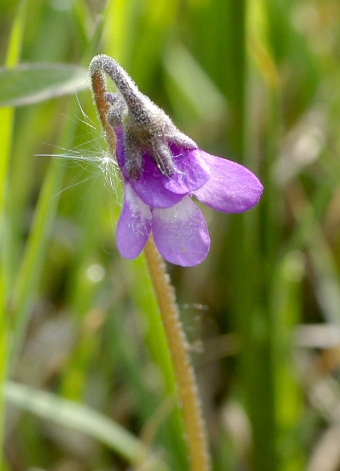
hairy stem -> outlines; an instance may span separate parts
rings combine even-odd
[[[186,341],[179,318],[179,313],[175,298],[174,290],[170,283],[168,274],[166,272],[165,264],[160,255],[151,235],[144,250],[152,282],[154,287],[173,364],[181,404],[192,471],[209,471],[211,468],[204,423],[194,372],[189,357]],[[109,105],[105,98],[106,89],[104,72],[102,68],[102,61],[95,58],[91,62],[90,69],[93,93],[98,111],[112,154],[115,154],[115,138],[113,130],[105,120]]]
[[[160,255],[151,236],[150,236],[144,250],[150,274],[156,294],[172,360],[176,378],[186,432],[192,471],[206,471],[210,470],[210,461],[201,406],[193,368],[192,367],[188,353],[187,344],[179,318],[178,308],[176,303],[174,290],[169,280],[166,270],[165,264]]]
[[[111,126],[107,123],[106,116],[110,108],[110,104],[105,97],[105,93],[107,92],[106,87],[105,77],[103,71],[99,69],[92,69],[91,72],[91,77],[92,89],[97,109],[106,137],[108,143],[111,151],[114,156],[116,142],[115,135],[113,130]]]

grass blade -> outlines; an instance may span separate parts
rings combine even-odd
[[[5,386],[5,395],[8,402],[20,408],[35,414],[43,419],[52,421],[57,424],[86,434],[103,443],[132,464],[143,459],[144,464],[149,461],[151,463],[157,462],[157,468],[149,466],[145,469],[151,470],[152,469],[166,470],[165,465],[160,463],[156,457],[151,455],[150,451],[146,449],[142,442],[136,438],[117,423],[107,418],[98,412],[84,405],[62,398],[56,396],[47,392],[39,390],[20,384],[12,382],[8,382]]]

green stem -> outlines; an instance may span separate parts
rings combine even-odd
[[[273,313],[270,304],[270,297],[275,256],[273,249],[275,242],[275,233],[272,214],[274,201],[270,180],[266,174],[261,179],[264,185],[266,197],[259,206],[248,213],[233,218],[232,226],[233,248],[235,259],[231,262],[234,272],[234,294],[235,326],[244,344],[244,348],[240,357],[241,389],[244,393],[246,406],[252,428],[252,449],[250,464],[252,471],[274,471],[278,469],[278,458],[276,446],[277,430],[275,411],[275,351],[273,343]],[[233,151],[243,165],[252,167],[254,154],[254,142],[252,138],[253,123],[249,119],[250,114],[247,108],[247,97],[251,79],[247,62],[247,33],[246,29],[248,5],[247,0],[236,2],[230,1],[229,20],[233,28],[233,41],[231,55],[234,59],[233,78],[235,82],[231,113],[233,122],[232,133],[235,136],[232,141]],[[271,169],[270,163],[274,153],[274,132],[277,132],[277,119],[274,113],[277,109],[274,102],[274,95],[268,90],[268,128],[272,132],[265,135],[265,147],[263,159],[266,163],[266,168]]]

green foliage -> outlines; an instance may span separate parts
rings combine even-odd
[[[157,462],[157,469],[167,470],[164,464],[160,463],[159,458],[146,456],[149,452],[140,441],[130,434],[122,427],[93,410],[84,406],[58,397],[54,394],[47,393],[43,391],[39,391],[20,384],[8,382],[5,388],[5,395],[8,399],[10,403],[14,404],[20,408],[25,409],[45,419],[77,431],[82,434],[86,433],[90,436],[102,442],[124,458],[129,462],[134,463],[138,461],[142,457],[151,463],[150,470]]]
[[[72,94],[89,87],[86,82],[87,76],[87,70],[79,67],[65,64],[34,64],[23,64],[13,69],[4,68],[0,69],[0,106],[18,106],[31,104],[68,94]]]
[[[0,108],[0,245],[0,376],[8,402],[8,411],[2,439],[6,453],[3,469],[89,470],[138,469],[135,448],[142,444],[151,460],[145,469],[188,470],[179,410],[173,399],[175,387],[169,356],[143,257],[133,262],[120,259],[116,251],[114,233],[121,202],[119,173],[110,159],[84,72],[93,55],[103,52],[119,60],[142,90],[169,113],[176,124],[205,150],[244,163],[259,176],[266,188],[260,205],[244,215],[221,215],[203,208],[211,229],[212,249],[208,259],[199,267],[188,269],[170,267],[198,375],[215,470],[292,471],[339,468],[338,455],[326,452],[333,446],[339,421],[334,413],[340,402],[339,368],[340,256],[340,145],[339,132],[340,106],[338,53],[340,8],[336,1],[296,0],[200,0],[196,1],[108,0],[99,11],[97,1],[22,1],[15,10],[9,1],[1,0],[1,52],[5,68],[0,70],[0,101],[8,107]]]

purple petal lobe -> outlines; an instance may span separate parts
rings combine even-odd
[[[129,184],[126,184],[125,188],[123,208],[117,224],[116,238],[118,250],[123,257],[129,259],[134,259],[140,254],[143,249],[151,231],[151,224],[152,214],[150,209],[135,193]]]
[[[210,178],[210,171],[209,167],[202,158],[200,149],[190,149],[180,148],[174,144],[170,144],[171,152],[174,158],[174,163],[177,170],[170,178],[163,177],[163,183],[165,187],[174,193],[183,194],[187,194],[202,187]]]
[[[141,177],[131,183],[135,191],[142,200],[149,206],[159,208],[168,208],[179,202],[183,198],[183,194],[177,194],[168,189],[164,185],[164,180],[168,180],[169,178],[162,175],[156,165],[152,160],[150,156],[147,152],[144,152],[143,157],[143,168]]]
[[[141,176],[136,181],[130,181],[127,175],[125,161],[126,161],[124,132],[122,127],[115,127],[116,141],[116,158],[124,178],[125,182],[130,182],[134,190],[144,203],[151,207],[166,208],[170,207],[177,203],[182,199],[183,195],[174,193],[165,187],[163,180],[168,178],[162,175],[148,153],[144,151],[143,158],[143,167]]]
[[[205,185],[192,193],[198,200],[218,211],[230,213],[236,213],[245,211],[253,207],[259,200],[263,191],[263,186],[255,175],[250,171],[241,165],[226,159],[220,158],[201,151],[205,160],[210,167],[211,177]]]
[[[164,258],[169,262],[182,266],[194,266],[202,262],[206,257],[209,251],[210,245],[210,238],[205,220],[199,208],[194,204],[189,196],[185,196],[178,204],[166,209],[153,209],[152,229],[154,240],[159,251]]]

